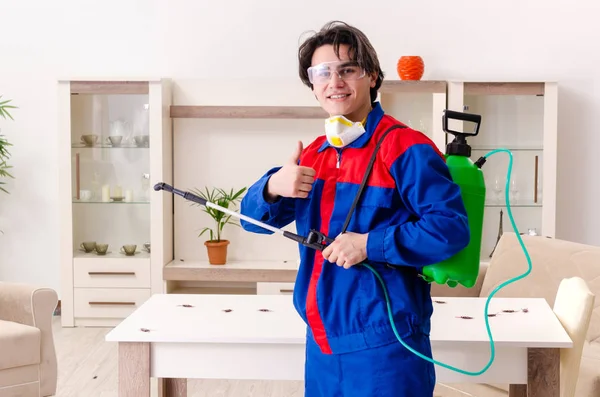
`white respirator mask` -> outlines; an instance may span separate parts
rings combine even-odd
[[[342,116],[333,116],[325,120],[325,129],[328,142],[333,146],[337,148],[345,147],[354,141],[366,132],[361,122],[353,122]]]

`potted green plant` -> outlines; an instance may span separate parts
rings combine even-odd
[[[10,153],[7,148],[13,145],[7,141],[6,136],[0,135],[0,178],[14,178],[8,171],[11,167],[7,162],[10,157]],[[0,116],[5,120],[9,118],[13,121],[13,119],[8,109],[15,109],[16,107],[8,104],[12,101],[10,100],[2,100],[2,96],[0,96]],[[9,193],[2,185],[6,184],[4,181],[0,180],[0,190],[8,194]]]
[[[207,206],[203,206],[203,211],[210,215],[214,222],[214,227],[206,227],[201,230],[198,237],[203,236],[207,231],[209,234],[209,239],[205,241],[204,245],[206,246],[210,264],[215,265],[224,265],[227,261],[227,248],[231,241],[221,238],[224,226],[228,224],[238,226],[240,226],[236,218],[231,215]],[[236,192],[232,189],[228,192],[220,188],[214,188],[210,190],[206,186],[204,191],[192,188],[191,192],[208,201],[221,207],[231,210],[235,210],[238,204],[247,188],[245,187]],[[192,205],[199,205],[196,202]]]

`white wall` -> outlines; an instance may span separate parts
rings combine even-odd
[[[596,204],[600,195],[599,165],[594,160],[600,140],[593,112],[600,107],[600,92],[594,83],[600,81],[599,54],[594,48],[600,36],[597,26],[598,4],[591,0],[542,0],[493,2],[476,0],[368,2],[307,0],[293,3],[274,0],[226,2],[147,0],[89,2],[68,0],[51,2],[28,0],[12,1],[0,0],[0,96],[13,99],[20,109],[14,112],[15,121],[0,121],[0,127],[14,145],[12,163],[16,179],[8,184],[12,195],[0,195],[0,228],[5,234],[0,236],[0,280],[35,282],[59,288],[57,188],[57,135],[56,79],[66,76],[163,76],[175,79],[209,79],[219,84],[224,95],[247,81],[280,81],[298,88],[296,50],[302,31],[318,28],[329,19],[343,19],[360,27],[371,39],[390,78],[396,79],[395,66],[398,57],[404,54],[420,54],[427,64],[424,79],[511,80],[555,80],[560,82],[559,103],[559,175],[558,237],[600,246],[600,235],[597,231],[600,209]],[[290,153],[294,136],[273,137],[271,150],[283,159]],[[255,171],[266,164],[258,162],[247,166]],[[306,142],[312,136],[310,131],[300,137]]]

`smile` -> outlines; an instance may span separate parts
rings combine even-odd
[[[333,99],[342,99],[347,97],[351,95],[349,94],[336,94],[328,97],[328,98]]]

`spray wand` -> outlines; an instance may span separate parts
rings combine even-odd
[[[274,227],[237,212],[228,209],[213,203],[190,192],[179,190],[163,182],[159,182],[154,187],[155,191],[163,190],[180,196],[189,201],[197,203],[204,206],[209,207],[227,214],[241,219],[270,231],[280,234],[296,242],[313,249],[322,251],[326,246],[334,241],[319,231],[312,229],[306,237],[301,236],[297,234]]]

